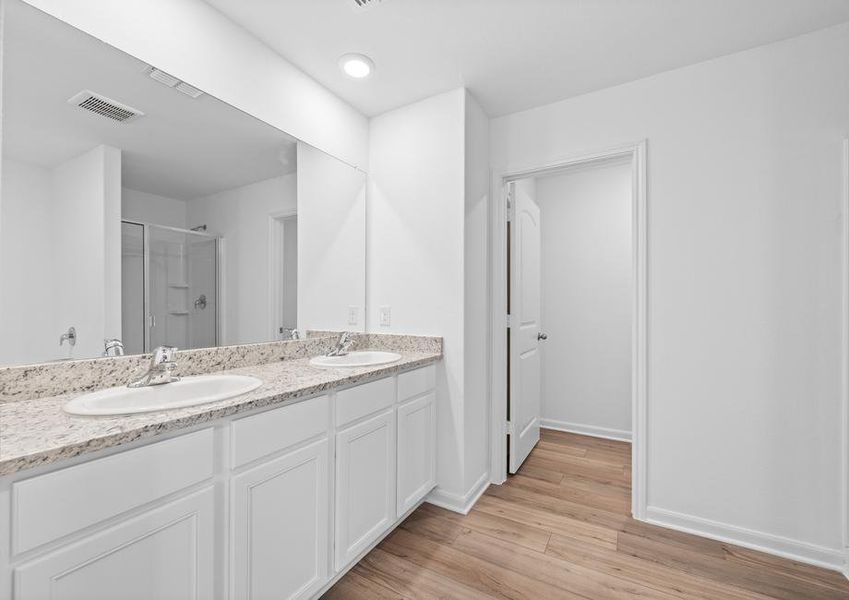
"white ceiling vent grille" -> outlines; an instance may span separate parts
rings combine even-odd
[[[196,88],[186,83],[181,81],[175,87],[176,90],[192,98],[197,98],[203,94],[203,92]]]
[[[162,84],[175,89],[185,95],[195,99],[203,95],[204,92],[186,83],[171,75],[152,66],[148,66],[145,70],[151,78]]]
[[[126,123],[137,119],[145,115],[144,113],[131,107],[90,91],[85,90],[68,99],[68,103],[88,111],[121,123]]]
[[[153,79],[169,87],[174,87],[181,81],[175,77],[160,70],[154,67],[149,67],[149,76]]]
[[[381,4],[388,0],[349,0],[352,8],[355,12],[359,12],[371,9]]]

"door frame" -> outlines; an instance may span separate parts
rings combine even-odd
[[[842,480],[841,484],[842,504],[842,530],[844,558],[843,575],[849,579],[849,135],[843,138],[842,151],[842,180],[841,217],[841,291],[842,295],[841,302],[841,394],[842,430]]]
[[[645,520],[647,468],[647,401],[648,380],[647,355],[648,344],[647,329],[647,249],[648,241],[647,218],[647,140],[640,141],[587,154],[570,157],[551,163],[533,165],[494,174],[493,196],[499,199],[493,205],[490,228],[491,236],[491,279],[490,300],[491,312],[490,401],[491,439],[490,450],[491,483],[500,484],[506,480],[507,468],[506,432],[507,378],[503,367],[507,365],[507,346],[506,335],[500,335],[506,328],[507,302],[507,210],[504,192],[507,183],[531,176],[538,176],[593,163],[625,158],[630,160],[632,171],[632,263],[633,267],[632,296],[633,317],[632,325],[632,513],[635,519]]]
[[[274,212],[268,214],[268,309],[267,318],[268,326],[271,331],[273,341],[280,341],[279,324],[282,320],[281,273],[282,265],[280,259],[283,243],[283,237],[284,221],[293,218],[297,219],[297,209],[289,209]]]

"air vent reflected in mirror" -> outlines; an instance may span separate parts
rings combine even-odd
[[[387,0],[350,0],[352,9],[357,12],[361,11],[368,10],[382,3]]]
[[[143,112],[121,103],[90,91],[85,90],[68,99],[68,103],[76,106],[80,108],[118,122],[125,123],[132,121],[144,116]]]

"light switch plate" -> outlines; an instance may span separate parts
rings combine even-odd
[[[359,310],[357,306],[348,306],[348,325],[357,325],[359,320]]]
[[[391,325],[391,306],[380,306],[380,326],[387,327]]]

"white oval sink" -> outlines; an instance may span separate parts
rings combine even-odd
[[[354,351],[341,356],[318,356],[311,359],[310,364],[317,367],[336,368],[348,368],[383,365],[399,361],[402,357],[398,353],[382,351]]]
[[[67,402],[63,408],[66,413],[77,415],[117,415],[150,412],[188,407],[232,398],[250,392],[262,385],[262,381],[254,377],[237,375],[205,375],[199,376],[185,377],[176,382],[148,387],[130,388],[125,386],[106,389],[76,397]]]

